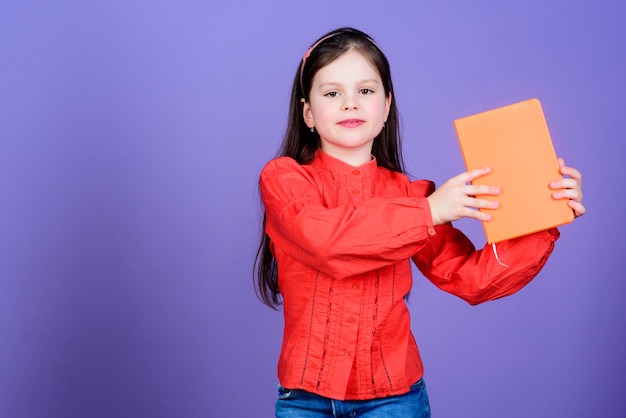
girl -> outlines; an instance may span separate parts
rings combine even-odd
[[[289,120],[279,157],[269,162],[260,175],[260,190],[265,210],[264,235],[256,260],[257,292],[263,302],[272,307],[284,304],[284,337],[278,365],[279,395],[276,405],[276,417],[327,417],[332,416],[387,417],[430,417],[430,410],[419,352],[410,329],[409,314],[404,298],[412,286],[410,260],[437,286],[474,304],[510,295],[528,283],[543,267],[559,235],[556,228],[497,244],[500,260],[490,248],[477,251],[469,240],[450,223],[464,217],[487,221],[491,218],[477,208],[495,208],[498,204],[472,196],[499,194],[498,188],[468,184],[473,180],[490,172],[488,168],[469,171],[452,178],[435,191],[432,181],[410,181],[403,171],[398,120],[387,57],[368,35],[351,28],[340,28],[322,37],[306,52],[298,67],[292,89]],[[554,199],[567,199],[576,216],[583,215],[581,173],[560,161],[563,178],[551,182]]]

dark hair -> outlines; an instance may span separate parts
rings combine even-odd
[[[321,37],[315,42],[298,64],[292,87],[287,127],[278,155],[291,157],[300,164],[310,164],[320,146],[320,136],[308,128],[304,121],[302,111],[302,99],[308,103],[314,75],[322,68],[331,63],[349,50],[357,51],[370,61],[381,77],[386,96],[392,98],[388,117],[383,130],[373,141],[372,152],[378,165],[393,171],[404,173],[398,112],[396,107],[389,63],[385,55],[371,37],[356,29],[347,27],[332,31]],[[281,304],[280,293],[278,286],[277,265],[270,249],[271,240],[265,232],[266,219],[264,215],[262,226],[263,228],[261,241],[255,259],[254,270],[256,274],[255,287],[256,294],[263,303],[275,309]]]

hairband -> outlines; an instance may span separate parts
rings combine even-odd
[[[305,51],[302,59],[299,78],[300,78],[300,85],[303,95],[305,94],[304,90],[303,81],[303,72],[306,61],[312,52],[314,50],[324,41],[340,34],[349,33],[344,31],[337,31],[326,36],[322,38]],[[370,41],[374,45],[382,52],[382,50],[369,36],[365,35],[366,39]]]
[[[303,77],[303,72],[306,61],[310,55],[312,51],[324,41],[337,35],[343,32],[337,32],[331,34],[324,37],[319,40],[309,48],[307,49],[303,55],[303,56],[300,69],[300,86],[304,96]]]

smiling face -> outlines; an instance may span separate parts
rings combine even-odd
[[[308,127],[315,127],[320,136],[322,150],[334,157],[354,166],[358,166],[370,160],[373,141],[381,131],[388,116],[392,97],[386,95],[381,77],[373,65],[358,51],[351,49],[329,64],[319,70],[314,76],[310,92],[309,101],[304,103],[303,110],[304,120]]]

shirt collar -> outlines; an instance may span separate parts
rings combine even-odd
[[[348,164],[336,158],[331,156],[320,149],[316,153],[311,165],[318,166],[328,170],[334,174],[365,177],[374,176],[378,169],[377,162],[374,156],[372,154],[372,159],[368,162],[360,166],[356,167]]]

